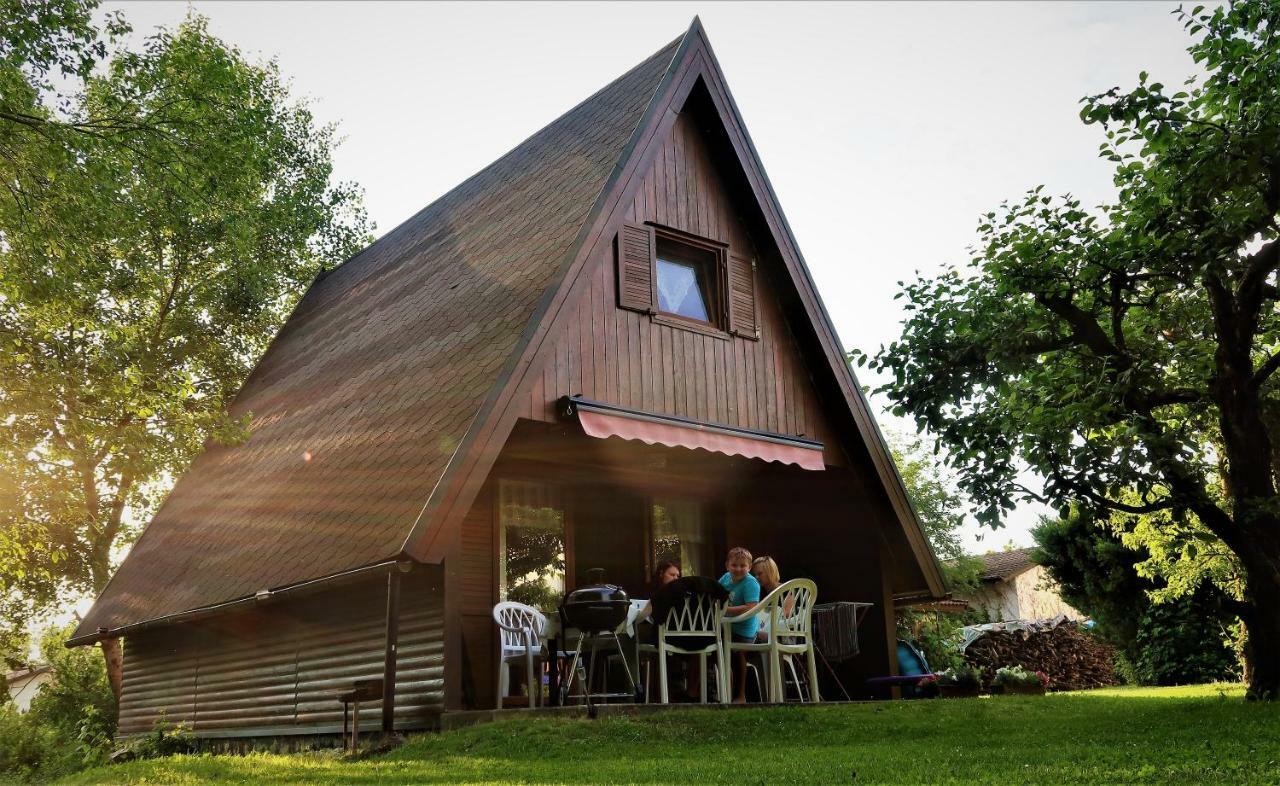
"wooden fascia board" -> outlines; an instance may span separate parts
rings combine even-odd
[[[523,389],[531,367],[540,373],[546,355],[553,347],[553,329],[570,300],[570,296],[605,227],[609,225],[641,162],[635,150],[647,148],[666,119],[664,110],[683,84],[693,32],[702,28],[696,17],[649,103],[567,254],[555,284],[550,286],[531,317],[520,340],[429,497],[402,546],[403,553],[424,562],[439,562],[448,548],[448,532],[456,535],[462,520],[480,490],[516,420],[511,408],[518,392]]]
[[[907,496],[902,478],[891,456],[881,431],[873,416],[840,346],[832,322],[800,252],[791,229],[731,95],[704,31],[700,27],[695,31],[700,40],[698,55],[706,57],[705,82],[713,103],[755,196],[763,211],[770,231],[799,294],[838,384],[875,466],[883,487],[906,534],[930,589],[940,596],[946,591],[940,566],[924,534],[918,518]]]

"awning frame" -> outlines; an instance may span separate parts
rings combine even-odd
[[[680,416],[668,415],[627,408],[578,396],[562,396],[557,403],[557,408],[564,420],[574,419],[579,411],[592,412],[704,432],[773,443],[795,448],[800,448],[817,451],[821,454],[824,448],[823,443],[815,440],[697,420]]]

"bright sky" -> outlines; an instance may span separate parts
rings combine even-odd
[[[254,57],[276,57],[298,96],[310,97],[319,120],[339,123],[345,141],[336,153],[337,177],[364,185],[368,209],[381,235],[686,30],[694,15],[700,15],[745,121],[845,346],[872,352],[900,332],[896,281],[965,258],[980,214],[1038,184],[1094,204],[1111,196],[1110,168],[1096,157],[1101,131],[1078,122],[1079,98],[1134,83],[1141,69],[1170,85],[1195,72],[1171,2],[1029,3],[502,3],[191,2],[107,3],[106,9],[122,9],[138,31],[179,22],[190,6],[210,19],[211,31]],[[1010,542],[1027,545],[1037,509],[1024,507],[997,534],[974,527],[965,535],[976,551]],[[911,429],[881,413],[885,428]]]

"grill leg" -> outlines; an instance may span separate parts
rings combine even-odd
[[[570,665],[568,673],[561,687],[561,692],[560,703],[564,704],[567,699],[579,665],[584,638],[580,637],[572,659]]]
[[[594,688],[595,670],[598,646],[597,640],[593,637],[591,643],[591,648],[587,671],[586,687],[585,691],[586,699],[586,703],[589,709],[592,704],[592,692]]]
[[[637,687],[636,682],[630,671],[629,664],[621,639],[617,635],[613,635],[613,640],[617,649],[624,668],[624,672],[627,678],[633,700],[637,692]]]

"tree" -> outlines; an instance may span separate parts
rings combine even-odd
[[[72,625],[47,629],[41,641],[42,660],[52,668],[51,678],[32,699],[28,713],[20,713],[12,702],[0,702],[0,779],[7,783],[44,782],[60,779],[87,766],[105,763],[116,728],[116,700],[109,685],[103,659],[89,648],[66,649],[65,642],[71,632]]]
[[[1063,599],[1092,618],[1102,636],[1117,646],[1123,659],[1121,671],[1138,683],[1166,685],[1213,681],[1230,677],[1235,672],[1235,656],[1224,642],[1229,639],[1235,616],[1225,609],[1226,594],[1210,582],[1202,582],[1190,593],[1167,596],[1168,581],[1141,575],[1136,567],[1150,559],[1146,549],[1129,547],[1107,522],[1099,522],[1074,510],[1066,518],[1043,517],[1032,533],[1038,546],[1033,558],[1044,567],[1057,585]],[[1164,595],[1163,602],[1153,602],[1153,598]]]
[[[977,589],[983,561],[965,554],[960,531],[967,518],[968,503],[956,487],[955,480],[942,463],[924,447],[918,436],[890,435],[891,450],[906,490],[934,553],[940,559],[947,588],[952,592]],[[945,623],[940,613],[920,611],[909,607],[898,612],[897,623],[900,637],[916,640],[931,668],[938,670],[961,663],[959,627],[979,619],[976,613],[947,617]]]
[[[1280,6],[1269,2],[1242,2],[1211,10],[1175,11],[1194,40],[1189,50],[1207,74],[1172,90],[1142,74],[1128,93],[1115,88],[1083,100],[1082,120],[1106,130],[1100,154],[1115,165],[1116,201],[1091,212],[1070,196],[1051,199],[1038,188],[982,218],[979,244],[968,264],[903,286],[908,312],[901,340],[879,351],[871,365],[893,376],[881,391],[942,443],[986,523],[994,523],[1021,498],[1050,501],[1065,511],[1073,503],[1092,516],[1136,516],[1165,511],[1168,521],[1198,523],[1183,529],[1179,549],[1195,553],[1210,535],[1238,559],[1243,579],[1240,597],[1230,605],[1247,626],[1251,698],[1280,698],[1280,506],[1272,425],[1280,408],[1274,373],[1280,367],[1277,269],[1280,265],[1280,37]],[[1043,491],[1026,488],[1017,481],[1021,461],[1044,479]]]
[[[243,437],[246,423],[229,418],[227,403],[306,285],[324,267],[341,260],[367,242],[369,229],[358,188],[331,182],[334,128],[318,126],[306,106],[292,101],[275,63],[251,64],[234,48],[210,35],[202,18],[192,15],[174,31],[160,29],[137,52],[116,48],[112,36],[125,28],[117,18],[102,32],[89,23],[92,7],[64,0],[6,0],[1,6],[0,87],[0,250],[0,463],[0,610],[20,619],[72,592],[99,592],[121,547],[130,542],[169,484],[210,438],[230,442]]]

